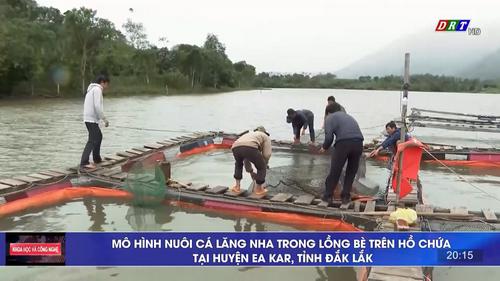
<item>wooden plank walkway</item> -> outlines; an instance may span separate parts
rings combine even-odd
[[[419,281],[423,280],[423,276],[422,269],[418,267],[373,267],[367,280],[372,281],[413,281],[417,280]]]
[[[229,190],[229,187],[223,186],[219,186],[212,188],[208,188],[208,185],[197,185],[202,188],[197,188],[193,186],[168,185],[174,189],[183,188],[208,199],[213,200],[212,196],[217,196],[214,198],[233,198],[250,199],[244,202],[254,202],[253,200],[274,206],[277,204],[292,204],[292,206],[303,207],[308,208],[308,210],[317,210],[318,213],[326,211],[335,212],[340,212],[347,214],[362,216],[369,218],[381,217],[387,219],[391,212],[395,210],[395,206],[391,205],[377,205],[374,200],[366,202],[354,201],[346,208],[342,206],[340,201],[334,201],[329,204],[311,195],[295,195],[284,193],[257,195],[242,189],[239,193],[235,193]],[[489,212],[461,213],[448,209],[441,209],[437,212],[429,205],[414,205],[412,208],[417,209],[417,215],[420,216],[434,218],[440,218],[460,220],[469,220],[474,218],[485,220],[485,216],[490,215]],[[420,231],[419,227],[411,227],[412,230]],[[498,219],[494,222],[500,222]]]
[[[270,198],[270,201],[277,202],[285,202],[292,198],[293,196],[292,194],[286,193],[279,193]]]
[[[368,278],[364,280],[373,281],[408,281],[423,280],[423,271],[421,267],[370,267]],[[398,226],[398,224],[394,224],[387,221],[382,225],[381,231],[388,232],[396,232],[412,230],[413,231],[420,231],[419,223],[417,220],[417,224],[411,227],[403,228]]]
[[[412,191],[407,195],[399,200],[400,203],[405,205],[406,206],[414,206],[418,204],[418,197],[416,184],[413,185],[415,185]],[[387,197],[387,202],[391,202],[395,204],[397,195],[396,194],[391,187],[389,190]]]
[[[164,143],[158,143],[146,144],[141,147],[132,148],[122,152],[119,152],[114,155],[108,155],[104,156],[105,161],[98,164],[96,169],[85,171],[93,175],[108,178],[112,180],[124,181],[127,177],[127,174],[121,171],[121,164],[129,160],[147,155],[165,148],[216,135],[212,132],[197,132],[189,135],[173,138],[169,140],[165,140]],[[0,199],[3,193],[10,193],[23,190],[27,187],[41,183],[48,184],[53,181],[57,181],[67,176],[77,176],[78,172],[78,168],[71,168],[67,170],[52,169],[27,175],[16,176],[11,178],[0,179]]]

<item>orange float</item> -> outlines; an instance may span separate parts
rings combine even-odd
[[[243,217],[257,219],[276,223],[285,224],[309,230],[340,231],[360,231],[359,229],[351,225],[340,220],[323,218],[305,215],[276,212],[266,212],[254,207],[236,211],[233,209],[222,206],[206,204],[204,206],[175,200],[165,200],[164,203],[190,209],[220,213],[236,217]],[[131,200],[134,196],[126,191],[115,189],[96,187],[69,187],[61,189],[49,191],[13,201],[0,206],[0,218],[32,209],[48,207],[77,199],[90,197],[95,198],[111,198],[125,200]]]
[[[229,206],[225,208],[222,206],[216,206],[208,204],[204,206],[186,202],[174,200],[165,200],[165,203],[182,208],[198,210],[205,212],[214,212],[235,218],[242,217],[261,220],[288,225],[307,230],[330,231],[362,231],[354,226],[353,225],[340,220],[335,219],[323,218],[313,216],[289,213],[277,212],[267,212],[259,210],[259,208],[251,207],[245,210],[236,211],[233,207]]]
[[[100,198],[112,198],[129,200],[132,199],[133,195],[126,191],[108,188],[92,187],[69,187],[61,189],[49,191],[37,194],[30,197],[24,198],[9,202],[3,205],[0,205],[0,217],[3,217],[31,209],[47,207],[66,202],[76,199],[89,197]]]
[[[193,149],[177,154],[176,158],[181,158],[198,154],[207,152],[218,149],[230,149],[232,145],[233,144],[225,143],[215,143],[213,144],[209,144],[205,146],[193,148]]]

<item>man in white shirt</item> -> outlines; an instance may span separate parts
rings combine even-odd
[[[94,82],[89,85],[85,98],[84,106],[83,119],[89,133],[89,138],[82,154],[80,166],[82,168],[95,168],[94,164],[90,164],[89,159],[91,152],[94,163],[97,164],[102,162],[100,154],[100,148],[102,140],[102,134],[98,124],[102,120],[107,128],[110,124],[104,115],[103,104],[103,91],[109,86],[109,78],[103,75],[99,75]]]

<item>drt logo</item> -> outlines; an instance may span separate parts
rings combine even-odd
[[[476,27],[472,28],[468,27],[470,22],[470,20],[439,20],[435,30],[437,32],[444,31],[448,31],[463,32],[468,31],[469,36],[470,35],[480,35],[481,33],[481,29]]]

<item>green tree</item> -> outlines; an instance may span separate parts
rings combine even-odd
[[[235,76],[237,80],[237,84],[240,89],[242,84],[242,81],[245,86],[249,86],[253,84],[253,79],[255,76],[255,67],[246,63],[246,61],[242,61],[238,62],[233,65],[235,72]]]
[[[166,69],[174,67],[177,69],[189,79],[191,88],[194,88],[201,79],[201,73],[203,68],[207,63],[206,59],[201,48],[195,45],[184,44],[180,44],[173,47],[169,54],[163,58],[164,62],[163,68]]]
[[[73,9],[65,13],[65,18],[64,22],[66,34],[69,38],[75,49],[76,53],[80,58],[80,75],[82,83],[82,92],[85,93],[86,85],[86,78],[88,61],[97,55],[98,48],[103,41],[107,40],[111,40],[119,35],[114,26],[110,21],[96,17],[96,11],[82,7],[79,9]]]
[[[227,57],[225,53],[225,48],[224,44],[221,43],[216,35],[212,34],[208,34],[204,43],[203,47],[204,49],[212,51],[224,57]]]
[[[129,19],[123,26],[126,32],[127,37],[130,45],[134,47],[136,51],[133,59],[135,63],[137,71],[141,74],[145,75],[146,84],[150,85],[150,73],[155,71],[157,57],[158,53],[158,49],[154,46],[148,41],[145,29],[142,23],[136,23]]]
[[[227,86],[231,87],[234,86],[234,71],[232,63],[225,53],[225,46],[221,43],[216,35],[212,34],[208,34],[203,46],[204,61],[206,62],[203,66],[202,82],[204,86],[216,88],[223,86]]]
[[[8,53],[7,42],[7,21],[6,12],[8,8],[8,6],[5,0],[0,0],[0,78],[5,75],[8,69],[7,60],[8,56],[7,51]],[[0,91],[2,90],[0,87]],[[1,91],[0,94],[1,96]]]

